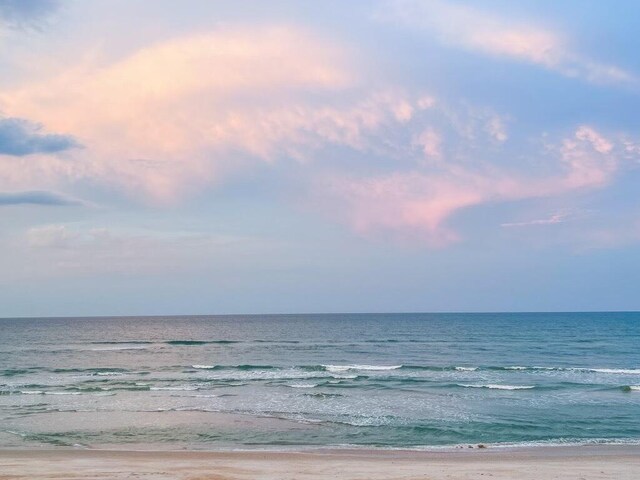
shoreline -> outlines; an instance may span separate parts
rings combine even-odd
[[[286,446],[270,448],[245,448],[237,447],[202,449],[184,447],[180,448],[164,448],[160,445],[131,444],[131,448],[124,444],[112,447],[100,446],[26,446],[22,447],[8,446],[0,446],[0,454],[27,452],[46,452],[53,453],[57,452],[134,453],[162,453],[215,455],[234,454],[273,454],[352,455],[393,455],[400,454],[429,456],[471,454],[492,454],[496,455],[531,454],[557,452],[563,454],[578,454],[586,451],[600,455],[629,452],[640,455],[640,443],[626,444],[622,443],[600,444],[594,444],[540,445],[521,445],[497,446],[493,444],[467,444],[459,446],[452,446],[417,448],[405,447],[345,446]]]
[[[289,454],[332,455],[387,455],[392,456],[397,454],[429,456],[475,454],[509,455],[518,454],[547,454],[555,452],[565,455],[569,454],[578,455],[583,452],[600,455],[627,453],[640,454],[640,444],[611,444],[529,445],[497,446],[490,444],[472,444],[460,446],[454,446],[418,448],[355,446],[298,446],[267,448],[240,448],[236,447],[204,449],[186,448],[162,448],[158,445],[151,445],[147,446],[132,444],[130,449],[120,445],[113,447],[95,446],[85,447],[63,446],[4,447],[0,446],[0,455],[8,453],[22,453],[45,452],[49,453],[62,452],[68,453],[73,452],[153,454],[155,453],[207,455],[246,454],[272,454],[285,455]]]
[[[454,480],[490,476],[495,480],[519,479],[530,480],[546,478],[581,479],[611,479],[630,480],[640,478],[640,445],[584,445],[576,447],[524,447],[516,449],[477,448],[442,451],[349,449],[329,449],[274,451],[256,450],[248,451],[78,449],[61,447],[57,449],[0,449],[0,480],[94,478],[117,480],[142,476],[148,479],[222,480],[251,479],[302,479],[325,478],[376,479],[380,480],[421,478]]]

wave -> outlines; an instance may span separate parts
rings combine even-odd
[[[630,386],[626,386],[622,387],[622,390],[626,392],[631,392],[635,391],[640,392],[640,385],[632,385]]]
[[[581,367],[517,366],[441,366],[419,365],[369,365],[361,364],[339,365],[328,364],[316,365],[301,365],[293,367],[286,367],[270,365],[253,365],[249,364],[239,365],[215,365],[193,364],[190,368],[209,370],[274,370],[288,368],[296,368],[309,371],[325,371],[334,373],[347,372],[356,370],[363,371],[391,371],[395,370],[410,371],[447,371],[470,372],[486,370],[501,371],[556,371],[613,374],[640,374],[640,369],[589,368]]]
[[[640,375],[640,368],[602,368],[546,366],[522,366],[518,365],[510,366],[443,366],[421,365],[402,365],[386,366],[364,365],[322,365],[326,370],[333,371],[360,370],[397,370],[395,369],[410,370],[445,371],[470,371],[486,370],[509,371],[559,371],[616,374],[636,374]]]
[[[288,384],[287,386],[291,388],[313,388],[318,386],[320,384]]]
[[[274,370],[281,369],[281,367],[274,366],[270,365],[254,365],[250,364],[230,365],[205,365],[196,364],[190,366],[195,369],[214,370],[240,370],[244,371],[257,370]]]
[[[254,342],[252,343],[264,343],[283,344],[297,344],[302,343],[301,341],[293,340],[271,340],[257,339],[252,341]]]
[[[174,395],[170,395],[171,397],[180,398],[211,398],[232,397],[236,396],[238,395],[230,394],[187,394],[183,395],[175,394]]]
[[[560,367],[538,366],[504,366],[502,367],[485,367],[490,370],[502,370],[525,371],[547,371],[596,373],[611,374],[640,375],[640,369],[628,368],[601,368],[579,367]]]
[[[184,340],[183,340],[170,340],[165,342],[163,342],[169,345],[182,345],[186,346],[197,345],[204,345],[208,343],[207,341]]]
[[[111,375],[112,374],[118,374],[133,373],[128,370],[120,368],[105,368],[98,367],[94,368],[57,368],[49,371],[56,373],[80,373],[96,375],[103,374]]]
[[[49,392],[42,392],[46,395],[82,395],[82,392],[74,391],[53,391]]]
[[[517,385],[512,385],[490,384],[477,384],[479,385],[471,384],[457,384],[458,386],[468,388],[484,388],[488,389],[509,390],[526,390],[535,388],[535,386],[525,385],[527,386]]]
[[[19,390],[14,392],[9,392],[14,394],[29,395],[46,395],[63,396],[70,395],[74,396],[79,395],[105,396],[111,396],[115,395],[115,392],[106,392],[98,393],[94,392],[72,391],[53,391],[31,390]]]
[[[228,386],[228,382],[235,382],[239,381],[246,382],[266,382],[267,385],[272,384],[281,385],[286,381],[311,381],[335,379],[339,381],[350,379],[357,379],[359,375],[343,375],[327,373],[321,374],[294,369],[292,370],[259,370],[243,372],[236,372],[212,371],[211,377],[199,378],[191,378],[190,381],[197,381],[208,384],[217,383]]]
[[[199,387],[188,385],[183,385],[181,386],[161,386],[153,387],[155,386],[150,387],[150,390],[155,391],[192,391],[199,390]]]
[[[332,398],[341,397],[345,396],[343,394],[335,393],[329,393],[319,392],[317,393],[304,393],[303,395],[308,397],[321,398]]]
[[[601,368],[595,368],[591,369],[586,369],[586,370],[597,373],[616,374],[625,374],[640,375],[640,369],[621,369]]]
[[[1,371],[0,375],[2,376],[9,377],[19,375],[26,374],[30,372],[30,369],[6,369]]]
[[[399,369],[403,367],[403,365],[392,365],[388,366],[380,365],[321,365],[324,369],[330,372],[339,372],[351,370],[376,371],[386,371]]]
[[[139,350],[145,350],[149,348],[147,346],[139,345],[130,345],[126,346],[122,345],[123,346],[111,346],[99,347],[87,349],[89,351],[100,352],[107,351],[105,352],[112,351],[116,351]]]

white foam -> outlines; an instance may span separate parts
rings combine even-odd
[[[148,348],[149,347],[143,346],[135,346],[131,345],[129,346],[125,346],[103,347],[99,347],[88,349],[90,351],[94,351],[98,352],[103,351],[115,351],[138,350],[144,350]]]
[[[377,371],[385,371],[398,369],[402,367],[402,365],[393,365],[389,366],[375,365],[322,365],[327,371],[334,372],[339,372],[351,370]]]
[[[318,384],[289,384],[288,387],[295,388],[313,388],[318,386]]]
[[[640,369],[627,369],[605,368],[596,368],[574,367],[550,367],[534,366],[530,367],[524,366],[508,366],[503,369],[506,370],[515,370],[519,371],[530,370],[564,371],[573,372],[601,373],[606,374],[636,374],[640,375]]]
[[[477,367],[470,367],[456,366],[455,369],[457,371],[475,371],[479,368]]]
[[[587,369],[590,371],[598,373],[617,374],[640,374],[640,369],[622,369],[600,368],[594,368],[592,369]]]
[[[640,385],[635,385],[637,386],[629,386],[629,390],[634,391],[640,391]]]
[[[78,391],[69,392],[55,391],[47,392],[39,390],[23,390],[25,391],[20,391],[21,394],[30,395],[80,395],[84,392],[76,392]]]
[[[150,387],[150,390],[157,391],[193,391],[198,390],[198,387],[192,386],[166,386],[162,387]]]
[[[217,366],[213,365],[199,365],[195,364],[197,365],[192,365],[192,368],[199,369],[213,369]]]
[[[190,394],[188,395],[173,395],[171,396],[180,397],[199,398],[217,398],[222,396],[224,395],[206,394]]]
[[[460,386],[470,388],[485,388],[489,389],[508,390],[519,390],[532,389],[536,386],[529,386],[511,385],[489,384],[474,385],[472,384],[457,384]]]

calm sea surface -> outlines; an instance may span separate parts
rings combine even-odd
[[[203,449],[320,446],[430,447],[470,444],[640,443],[640,313],[512,313],[508,314],[398,314],[15,319],[0,319],[0,446],[78,446],[114,448],[121,445]]]

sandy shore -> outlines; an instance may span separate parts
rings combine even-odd
[[[182,479],[186,480],[265,479],[281,480],[288,479],[416,479],[445,480],[490,478],[494,480],[608,479],[633,480],[640,478],[640,446],[586,446],[525,449],[480,449],[446,452],[368,451],[351,450],[298,452],[226,452],[71,450],[0,450],[0,480],[19,479]]]

